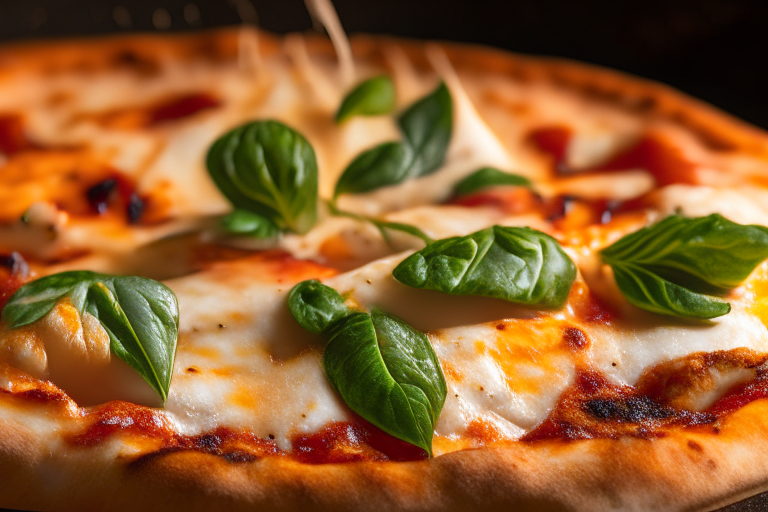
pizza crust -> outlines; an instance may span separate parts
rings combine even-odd
[[[768,489],[768,459],[755,455],[768,450],[768,400],[759,400],[734,412],[712,426],[673,430],[663,437],[651,440],[631,438],[572,441],[512,442],[505,446],[454,452],[428,461],[405,463],[352,463],[340,465],[305,465],[277,455],[249,462],[231,462],[217,456],[191,451],[166,451],[142,457],[138,446],[136,456],[118,459],[94,455],[110,453],[110,442],[82,449],[62,443],[47,445],[31,426],[0,419],[0,506],[46,510],[207,510],[218,508],[236,510],[477,510],[509,510],[510,504],[521,510],[709,510]],[[768,134],[669,88],[615,72],[560,60],[518,56],[490,49],[451,44],[421,43],[363,36],[351,40],[357,59],[383,63],[382,47],[397,47],[416,68],[431,69],[430,52],[442,52],[461,78],[499,74],[525,82],[539,82],[577,94],[682,133],[713,153],[746,156],[763,165],[756,173],[764,172],[768,161]],[[253,34],[233,29],[200,34],[170,37],[140,36],[99,39],[97,51],[92,41],[22,45],[0,51],[0,76],[56,68],[100,68],[107,65],[111,56],[123,50],[133,52],[151,73],[153,59],[186,58],[204,51],[213,58],[234,58]],[[330,42],[310,35],[304,39],[311,56],[334,59]],[[282,51],[279,39],[259,32],[257,39],[259,53],[273,55]],[[494,100],[478,101],[478,109],[490,108]],[[257,58],[251,64],[258,73]],[[51,406],[54,415],[62,412]]]
[[[63,447],[50,453],[24,427],[3,422],[0,455],[4,477],[2,506],[46,510],[207,510],[224,507],[232,511],[263,510],[397,510],[420,511],[445,510],[509,510],[510,505],[521,511],[608,510],[712,510],[768,489],[764,476],[768,471],[768,461],[756,455],[768,449],[768,403],[759,400],[737,411],[718,423],[716,435],[712,427],[677,430],[653,441],[634,438],[588,440],[569,442],[512,443],[508,446],[460,451],[417,463],[368,462],[331,465],[306,465],[281,457],[268,457],[254,462],[238,463],[193,451],[172,451],[111,463],[89,451],[110,449],[107,445],[80,451]],[[58,468],[55,478],[40,469]]]

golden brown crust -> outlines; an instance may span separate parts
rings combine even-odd
[[[508,510],[512,504],[519,510],[709,510],[768,488],[768,458],[755,456],[768,450],[768,400],[759,400],[726,417],[715,426],[673,430],[666,437],[650,440],[632,438],[583,440],[574,442],[547,441],[457,452],[419,463],[358,463],[339,465],[305,465],[278,456],[240,463],[193,451],[170,451],[147,457],[110,458],[94,456],[97,450],[109,451],[109,443],[86,448],[47,444],[27,425],[0,421],[0,506],[49,510],[238,510]],[[439,45],[460,74],[505,74],[522,81],[544,81],[629,111],[638,116],[672,122],[694,134],[713,151],[737,152],[768,160],[768,134],[666,87],[615,72],[566,61],[516,56],[494,50],[450,44]],[[91,41],[28,44],[0,49],[0,75],[34,69],[54,73],[60,69],[94,69],[109,65],[141,66],[149,73],[158,59],[191,58],[234,59],[237,53],[238,31],[226,30],[185,36],[130,36],[99,40],[98,50]],[[352,43],[359,59],[381,59],[380,47],[398,45],[416,66],[430,67],[422,43],[359,36]],[[333,58],[331,45],[322,38],[308,37],[309,52]],[[260,52],[277,52],[280,44],[276,37],[259,35]]]
[[[456,452],[427,461],[408,463],[355,463],[339,465],[305,465],[276,456],[248,463],[233,463],[214,456],[191,451],[175,451],[143,459],[101,463],[103,457],[93,457],[89,450],[46,449],[22,427],[4,423],[0,454],[5,480],[2,506],[50,510],[208,510],[213,506],[236,510],[474,510],[480,507],[490,510],[507,510],[511,503],[520,511],[577,510],[710,510],[766,489],[765,475],[768,471],[768,461],[754,455],[768,450],[768,402],[762,401],[748,405],[713,427],[672,431],[668,436],[651,441],[633,438],[592,440],[572,442],[512,443],[508,446]],[[54,478],[38,472],[41,467],[62,469]]]

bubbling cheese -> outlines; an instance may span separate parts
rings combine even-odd
[[[743,182],[766,167],[764,162],[725,155],[705,159],[711,176],[738,169],[726,188],[680,185],[658,188],[648,169],[621,169],[611,175],[556,174],[550,156],[539,153],[527,137],[532,129],[561,125],[576,132],[564,157],[576,170],[604,163],[655,123],[547,82],[530,84],[494,72],[480,77],[457,72],[438,46],[428,50],[424,65],[415,65],[396,44],[384,48],[383,63],[355,62],[360,75],[392,74],[402,109],[444,79],[454,99],[454,132],[445,164],[433,174],[365,194],[340,197],[340,208],[415,225],[434,238],[463,235],[494,225],[526,225],[557,235],[580,269],[575,289],[562,311],[537,311],[494,299],[455,296],[406,287],[392,278],[392,269],[423,242],[407,235],[393,235],[394,249],[384,242],[375,228],[359,221],[325,215],[309,233],[284,235],[277,246],[295,259],[321,261],[334,267],[306,262],[283,265],[255,257],[217,262],[194,274],[178,252],[194,252],[199,231],[210,228],[231,207],[208,177],[204,160],[208,146],[226,130],[255,119],[276,118],[302,133],[316,149],[321,198],[329,198],[343,170],[360,152],[379,143],[400,138],[394,116],[353,119],[337,128],[332,117],[347,87],[333,61],[315,56],[298,35],[251,67],[228,61],[160,62],[153,78],[128,72],[64,73],[48,80],[10,76],[0,86],[0,109],[25,112],[26,134],[41,147],[65,148],[57,160],[3,154],[0,164],[25,186],[3,183],[6,201],[0,204],[0,249],[21,249],[40,260],[40,274],[79,268],[115,273],[134,273],[166,279],[180,301],[180,335],[170,394],[159,414],[180,434],[197,435],[223,427],[247,430],[288,450],[294,435],[317,432],[331,422],[350,420],[351,414],[327,381],[320,361],[324,341],[299,327],[285,305],[290,288],[301,279],[320,278],[363,308],[379,307],[427,333],[445,372],[449,394],[436,428],[435,452],[439,454],[470,445],[460,442],[478,422],[492,427],[502,439],[517,439],[541,423],[584,367],[600,372],[616,384],[635,385],[649,368],[698,353],[743,348],[768,353],[768,322],[757,276],[732,295],[733,313],[709,322],[685,322],[643,313],[627,304],[595,252],[622,234],[620,223],[596,224],[581,230],[557,231],[553,212],[536,211],[511,216],[501,208],[444,205],[457,181],[480,167],[488,165],[529,176],[542,196],[576,195],[587,200],[650,198],[647,211],[631,228],[680,209],[689,216],[720,212],[736,222],[768,224],[768,188]],[[0,327],[0,360],[34,377],[52,380],[82,406],[118,399],[159,406],[151,389],[138,374],[109,352],[103,331],[94,319],[61,302],[42,322],[16,330]],[[87,211],[86,196],[72,196],[78,209],[57,202],[58,184],[74,187],[67,174],[76,156],[90,164],[88,176],[102,178],[108,168],[126,175],[157,212],[154,225],[127,225],[125,219]],[[130,125],[160,100],[203,91],[219,104],[188,118],[151,126]],[[733,386],[753,376],[754,369],[716,369],[684,399],[690,408],[705,409]],[[621,313],[611,320],[593,321],[578,313],[593,294]],[[43,411],[28,412],[21,422],[55,431]],[[29,224],[16,221],[21,212],[34,203]],[[46,177],[45,186],[24,179],[32,174]],[[118,112],[125,114],[124,124],[106,122]],[[62,254],[88,254],[62,263]],[[76,183],[80,194],[94,183]],[[3,378],[0,385],[10,390],[14,381]]]

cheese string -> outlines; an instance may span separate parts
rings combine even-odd
[[[331,0],[304,0],[309,12],[313,19],[324,26],[330,38],[336,52],[339,62],[342,83],[346,87],[351,86],[355,79],[355,69],[351,46],[334,7]]]
[[[243,25],[238,33],[238,66],[240,70],[247,74],[254,72],[261,67],[262,61],[258,43],[258,15],[254,6],[247,0],[229,0],[235,9]]]

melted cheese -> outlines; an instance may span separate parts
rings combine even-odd
[[[493,207],[468,208],[442,205],[457,180],[486,164],[532,177],[543,195],[572,194],[594,199],[633,199],[653,189],[654,181],[646,169],[627,169],[609,176],[552,178],[551,161],[529,145],[527,132],[542,125],[567,125],[577,132],[565,158],[575,169],[603,163],[646,129],[640,118],[545,83],[532,88],[510,78],[491,74],[481,79],[457,73],[439,49],[432,47],[427,56],[432,69],[420,69],[395,46],[384,51],[389,71],[366,62],[355,63],[362,76],[390,72],[397,87],[400,109],[432,89],[442,77],[454,98],[454,133],[445,165],[434,174],[366,194],[341,197],[341,208],[416,225],[435,238],[467,234],[491,225],[526,225],[557,234],[581,270],[576,286],[606,300],[624,314],[606,323],[589,323],[577,314],[584,298],[574,292],[563,311],[540,312],[492,299],[460,297],[409,288],[391,278],[394,266],[423,242],[405,235],[393,237],[395,249],[384,243],[375,228],[350,219],[325,216],[307,235],[284,235],[278,246],[295,257],[331,262],[342,274],[317,266],[300,275],[286,274],[260,261],[221,262],[204,271],[166,281],[179,298],[181,331],[170,395],[160,414],[181,434],[201,434],[222,426],[245,429],[262,438],[274,437],[280,447],[290,448],[292,435],[316,432],[330,422],[350,419],[350,413],[324,377],[320,361],[322,341],[300,328],[289,314],[285,301],[293,282],[317,276],[363,307],[380,307],[428,334],[447,376],[448,396],[436,430],[436,454],[467,446],[460,441],[478,422],[491,426],[501,439],[517,439],[543,421],[583,366],[598,370],[616,383],[634,385],[648,367],[695,353],[743,347],[768,353],[768,309],[762,273],[733,295],[734,312],[709,323],[680,322],[639,312],[624,301],[594,253],[628,230],[680,208],[689,216],[719,212],[737,222],[768,224],[768,188],[744,185],[740,179],[765,169],[765,163],[728,155],[706,158],[713,176],[736,172],[728,188],[674,185],[655,191],[656,202],[649,214],[626,224],[595,225],[582,231],[559,233],[541,212],[513,216]],[[29,137],[46,146],[83,148],[96,175],[104,165],[115,168],[136,182],[137,190],[162,209],[158,226],[128,226],[116,216],[94,217],[55,201],[65,172],[29,157],[33,179],[26,181],[22,157],[6,156],[0,166],[21,181],[0,191],[0,246],[52,261],[69,251],[87,251],[89,256],[42,268],[43,273],[78,268],[117,273],[128,272],[162,277],[188,272],[177,252],[164,252],[169,245],[188,251],[191,237],[173,236],[207,228],[230,207],[208,177],[203,160],[210,143],[226,130],[252,119],[277,118],[304,134],[316,150],[320,171],[320,195],[328,199],[345,166],[364,149],[401,136],[392,117],[356,118],[338,128],[332,118],[346,87],[334,63],[313,57],[300,37],[290,37],[282,51],[244,67],[233,61],[214,64],[198,61],[163,65],[152,79],[118,71],[93,75],[65,73],[45,81],[20,76],[1,84],[0,109],[25,111]],[[37,378],[50,378],[83,405],[120,398],[151,404],[151,391],[135,373],[105,350],[103,334],[89,317],[80,318],[61,304],[42,322],[16,331],[0,328],[0,360]],[[99,124],[105,113],[145,108],[166,97],[203,90],[221,100],[222,106],[155,128]],[[730,372],[712,370],[710,387],[694,390],[686,399],[692,408],[703,409],[752,372],[740,368]],[[58,428],[46,414],[27,411],[24,423],[44,436]],[[584,334],[583,346],[572,347],[563,341],[568,328]],[[29,223],[14,220],[34,202]],[[3,375],[0,386],[11,391],[15,381]],[[48,101],[56,94],[67,99],[59,105]],[[113,450],[133,453],[137,448],[124,445]]]

